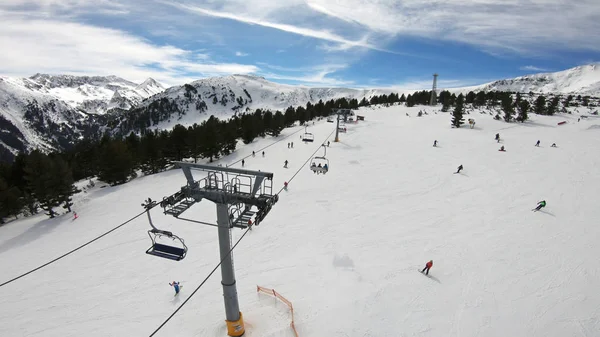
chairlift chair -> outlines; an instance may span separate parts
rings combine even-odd
[[[313,142],[314,140],[314,135],[311,133],[305,133],[303,136],[302,141],[307,142]]]
[[[172,260],[179,261],[185,258],[188,249],[185,244],[183,239],[167,231],[158,230],[153,228],[147,232],[152,241],[152,245],[146,252],[147,254],[156,256]],[[173,240],[173,241],[177,240],[180,244],[180,246],[169,245],[161,243],[156,242],[157,237],[162,237],[164,236]]]
[[[330,166],[329,165],[329,161],[326,157],[322,157],[316,156],[318,157],[314,157],[311,161],[310,168],[313,172],[327,173]],[[321,167],[317,166],[321,163]]]
[[[148,217],[149,223],[152,229],[147,232],[152,242],[152,246],[146,250],[146,254],[152,255],[172,260],[179,261],[185,257],[188,249],[184,242],[184,240],[171,232],[159,229],[154,226],[150,215],[150,211],[157,203],[148,198],[142,206],[146,208],[146,212]],[[179,242],[177,245],[170,245],[156,242],[158,237],[166,237]]]

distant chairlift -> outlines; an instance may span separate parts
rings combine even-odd
[[[314,142],[314,135],[311,133],[306,132],[307,127],[305,125],[305,132],[303,136],[302,137],[302,141],[305,142]]]
[[[146,209],[147,215],[152,229],[147,232],[152,241],[152,246],[145,252],[148,254],[172,260],[179,261],[185,257],[188,249],[184,242],[184,240],[171,232],[158,229],[153,225],[149,210],[154,206],[154,202],[149,198],[146,204],[142,204]],[[175,245],[172,245],[156,242],[160,238],[167,238],[174,242],[179,242]]]
[[[319,157],[317,156],[312,159],[311,163],[310,168],[313,172],[322,173],[324,174],[328,172],[329,168],[329,161],[327,158],[323,157]]]
[[[323,147],[325,152],[323,156],[318,156],[314,157],[311,161],[310,167],[311,171],[318,173],[322,173],[324,174],[328,172],[329,168],[329,161],[326,157],[327,146],[324,144],[322,145]]]

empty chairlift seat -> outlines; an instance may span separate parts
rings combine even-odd
[[[307,142],[313,142],[314,140],[314,135],[311,133],[305,133],[302,138],[302,141]]]
[[[186,255],[187,251],[187,247],[182,239],[175,235],[170,232],[158,230],[154,230],[147,231],[152,241],[152,245],[146,252],[147,254],[172,260],[178,261],[183,259]],[[171,239],[175,245],[170,245],[163,243],[158,243],[156,239],[159,237],[165,237]]]

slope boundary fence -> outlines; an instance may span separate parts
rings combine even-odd
[[[298,337],[298,335],[294,322],[294,312],[292,303],[280,294],[273,289],[262,287],[257,285],[257,292],[259,293],[263,292],[262,293],[270,295],[278,299],[284,303],[289,306],[291,313],[291,321],[292,319],[290,326],[292,329],[296,337]]]

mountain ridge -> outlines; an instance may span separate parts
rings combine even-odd
[[[25,149],[40,148],[48,150],[64,148],[78,139],[88,138],[107,131],[118,130],[124,133],[148,128],[169,129],[178,123],[186,126],[198,123],[212,115],[223,119],[241,113],[258,109],[283,110],[290,106],[296,107],[339,98],[367,100],[376,95],[395,93],[410,93],[418,90],[396,90],[392,88],[378,88],[366,89],[299,86],[272,82],[261,76],[242,74],[206,78],[166,88],[150,77],[138,84],[114,75],[99,76],[54,75],[38,73],[26,78],[0,77],[0,147],[3,159],[8,152],[14,154]],[[498,90],[502,91],[589,95],[600,96],[600,63],[594,63],[552,73],[540,73],[495,81],[476,86],[446,89],[453,92],[484,91]]]

